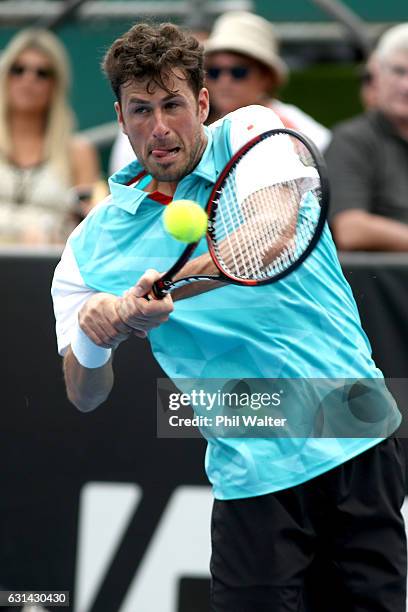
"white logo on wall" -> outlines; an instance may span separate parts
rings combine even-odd
[[[134,577],[118,612],[147,612],[153,610],[164,612],[176,612],[179,579],[184,576],[209,579],[210,537],[210,519],[212,504],[211,487],[197,486],[180,486],[174,490],[164,511],[157,528],[151,539],[141,564],[135,568]],[[96,598],[103,582],[106,573],[114,558],[143,495],[141,488],[133,483],[91,483],[84,485],[81,493],[79,522],[78,551],[77,555],[74,612],[88,612]]]

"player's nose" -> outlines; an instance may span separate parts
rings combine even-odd
[[[152,131],[152,135],[157,138],[161,138],[165,136],[169,133],[169,128],[166,122],[164,114],[158,109],[154,114],[154,122]]]

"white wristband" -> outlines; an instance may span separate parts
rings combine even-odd
[[[77,322],[71,343],[71,349],[79,363],[86,368],[96,368],[101,367],[107,363],[111,356],[112,350],[96,345],[83,331]]]

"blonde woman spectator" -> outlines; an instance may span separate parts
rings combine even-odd
[[[78,220],[73,213],[73,188],[90,191],[100,178],[99,164],[96,152],[89,142],[73,135],[74,117],[67,100],[70,77],[68,58],[60,42],[51,32],[40,30],[25,30],[15,36],[1,55],[0,62],[0,243],[54,243],[63,242]],[[81,212],[85,214],[89,202],[85,202]]]

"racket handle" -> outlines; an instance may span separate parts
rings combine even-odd
[[[152,289],[150,295],[156,299],[163,299],[166,295],[168,291],[166,289],[166,283],[164,282],[160,279],[153,284]]]
[[[147,301],[154,300],[158,300],[162,299],[166,296],[167,292],[164,288],[165,285],[159,280],[153,284],[151,291],[143,296]]]

